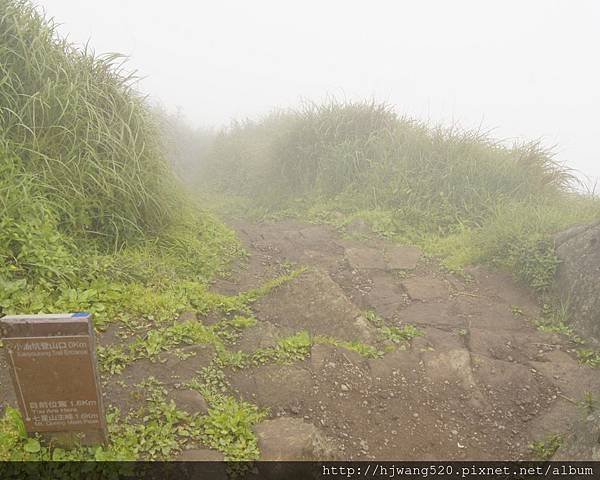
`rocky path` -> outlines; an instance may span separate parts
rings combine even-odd
[[[381,343],[376,326],[369,322],[366,311],[376,312],[387,327],[415,326],[424,334],[379,358],[367,358],[346,349],[327,345],[314,345],[310,358],[291,366],[269,365],[227,374],[238,395],[270,410],[272,419],[292,419],[296,421],[271,420],[257,430],[265,437],[264,448],[277,443],[270,441],[277,430],[316,427],[340,459],[508,459],[533,458],[528,445],[553,434],[566,434],[573,419],[583,413],[577,404],[588,391],[598,391],[600,379],[594,370],[578,364],[571,343],[564,337],[539,331],[533,323],[539,316],[538,304],[528,292],[515,285],[510,276],[476,267],[468,270],[469,280],[442,271],[434,260],[425,258],[417,248],[400,246],[378,239],[346,240],[331,228],[286,221],[260,224],[238,223],[233,225],[251,255],[248,265],[236,272],[232,281],[219,281],[215,288],[227,294],[258,286],[290,262],[311,267],[306,273],[259,301],[254,308],[260,323],[239,342],[242,349],[271,344],[280,336],[306,329],[313,334],[372,344]],[[265,457],[285,456],[285,452],[267,451]]]
[[[539,332],[534,323],[540,314],[536,300],[507,275],[477,267],[468,270],[466,277],[448,273],[414,247],[401,246],[363,234],[361,240],[349,240],[330,227],[288,221],[273,223],[232,223],[250,255],[236,267],[229,280],[219,280],[211,287],[217,292],[233,295],[260,286],[299,265],[308,267],[301,275],[267,293],[250,307],[258,321],[226,348],[232,352],[250,352],[276,345],[279,339],[307,330],[314,340],[308,357],[284,365],[273,361],[243,368],[223,368],[222,373],[229,389],[237,399],[269,409],[268,417],[254,427],[263,460],[316,458],[401,460],[498,459],[534,459],[529,444],[555,434],[568,434],[571,424],[584,413],[579,403],[588,391],[600,391],[600,377],[595,370],[578,364],[572,343],[564,336]],[[206,398],[189,386],[203,368],[213,365],[217,355],[214,343],[199,343],[161,352],[156,359],[140,359],[124,365],[122,371],[103,375],[105,403],[125,413],[139,408],[145,397],[143,382],[153,376],[179,408],[191,414],[206,415],[209,406]],[[141,335],[150,339],[151,330],[133,335],[124,325],[115,324],[99,336],[100,346],[121,348]],[[211,460],[222,458],[221,453],[193,443],[178,459]],[[177,321],[212,325],[228,320],[189,312]],[[9,388],[0,394],[2,403],[15,404]],[[397,338],[399,332],[410,332],[409,339]],[[0,368],[0,375],[6,376],[7,368]]]

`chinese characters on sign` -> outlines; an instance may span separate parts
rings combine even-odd
[[[0,330],[10,368],[17,399],[28,432],[40,432],[67,442],[78,441],[84,444],[102,443],[106,441],[106,427],[96,367],[95,344],[90,314],[68,314],[64,315],[11,316],[0,319]]]

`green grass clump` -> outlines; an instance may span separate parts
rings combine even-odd
[[[223,453],[226,460],[239,461],[246,461],[257,460],[260,454],[257,439],[252,427],[267,417],[268,412],[247,402],[239,401],[227,393],[229,389],[223,372],[219,367],[211,366],[202,369],[199,377],[190,382],[189,387],[200,392],[209,404],[208,415],[198,420],[200,438],[203,443]]]
[[[246,461],[257,460],[260,455],[257,439],[252,429],[254,425],[258,423],[266,417],[266,412],[249,403],[240,401],[230,396],[223,396],[210,405],[208,414],[201,424],[201,439],[207,445],[224,453],[225,460],[238,461]]]
[[[581,364],[587,365],[593,368],[600,368],[600,351],[592,349],[581,349],[577,351],[578,359]]]
[[[117,247],[144,232],[162,230],[179,205],[169,168],[162,155],[161,146],[154,119],[147,107],[143,96],[134,91],[135,78],[124,70],[121,57],[114,54],[95,56],[90,50],[77,48],[58,36],[54,22],[44,16],[29,2],[21,0],[1,0],[0,5],[0,76],[3,80],[0,90],[0,137],[4,144],[2,159],[18,157],[20,161],[15,167],[32,180],[34,190],[52,209],[63,231],[95,237],[106,244]],[[24,196],[18,204],[27,206],[32,199]]]
[[[489,263],[513,272],[517,278],[540,293],[547,292],[558,264],[551,235],[572,225],[600,218],[600,201],[595,197],[575,193],[576,180],[569,169],[554,160],[551,153],[536,142],[508,146],[480,132],[430,126],[399,116],[389,107],[371,102],[331,102],[277,112],[254,122],[236,123],[219,134],[204,157],[200,181],[205,190],[227,195],[227,202],[219,201],[216,194],[206,198],[229,211],[242,208],[249,215],[267,217],[296,216],[319,222],[330,222],[343,229],[357,219],[365,220],[373,232],[400,242],[421,246],[428,253],[440,256],[447,268],[458,271],[468,264],[479,262]]]
[[[542,312],[541,319],[535,322],[538,329],[539,330],[546,333],[553,333],[563,335],[576,344],[583,345],[585,342],[575,331],[573,327],[569,325],[569,306],[567,302],[554,302],[552,303],[544,303],[542,307]]]
[[[300,109],[275,113],[260,121],[234,125],[219,136],[205,161],[206,167],[222,191],[256,196],[258,201],[272,210],[291,207],[298,201],[313,206],[323,201],[344,200],[349,210],[360,208],[393,210],[396,221],[437,231],[451,228],[459,223],[480,223],[504,199],[526,199],[531,195],[551,194],[568,184],[570,177],[549,155],[536,144],[507,148],[479,133],[429,127],[412,120],[398,117],[388,106],[371,103],[339,103],[334,101],[320,105],[309,104]]]
[[[166,402],[163,397],[152,393],[145,406],[137,413],[140,418],[122,417],[118,410],[112,409],[107,414],[107,418],[110,441],[107,446],[77,446],[67,449],[59,448],[43,442],[36,436],[28,437],[20,413],[16,410],[8,407],[0,421],[0,460],[7,461],[119,461],[167,459],[181,448],[193,425],[191,417],[176,408],[173,402]]]
[[[191,415],[178,409],[174,402],[166,399],[166,391],[162,385],[151,378],[137,386],[142,389],[146,397],[139,409],[124,416],[116,409],[110,409],[107,415],[109,442],[106,446],[76,447],[67,450],[53,446],[41,441],[37,436],[28,437],[21,415],[16,409],[8,407],[0,421],[0,461],[40,461],[44,460],[67,461],[94,461],[170,460],[188,444],[201,444],[223,452],[227,460],[256,460],[260,454],[252,427],[266,417],[266,412],[248,403],[238,401],[220,390],[222,380],[219,376],[216,382],[195,382],[191,387],[199,389],[209,403],[209,413],[203,416]]]
[[[313,344],[329,345],[342,348],[356,353],[367,358],[380,358],[384,356],[385,352],[379,350],[375,347],[358,341],[345,341],[329,336],[319,335],[314,337]]]
[[[143,96],[135,90],[135,79],[123,69],[123,64],[115,54],[99,57],[60,38],[53,22],[25,0],[0,0],[0,194],[0,308],[6,313],[32,313],[87,310],[95,314],[99,325],[122,316],[156,315],[169,318],[187,301],[182,282],[205,284],[216,275],[224,273],[230,258],[241,251],[234,234],[183,194],[166,162],[156,119]]]
[[[559,434],[552,434],[541,440],[535,441],[530,445],[530,449],[534,456],[540,460],[550,460],[555,454],[562,445],[563,443],[563,435]]]
[[[381,328],[380,332],[384,338],[391,341],[395,343],[401,343],[410,342],[414,338],[423,335],[423,332],[415,326],[407,324],[401,327],[389,327],[385,326]]]
[[[303,360],[310,355],[312,344],[312,339],[308,331],[302,331],[290,336],[279,339],[276,346],[259,349],[250,354],[248,360],[248,364],[253,365],[259,365],[268,363],[289,364]]]

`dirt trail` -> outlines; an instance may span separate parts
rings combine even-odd
[[[600,386],[600,379],[594,370],[577,364],[572,345],[563,337],[538,331],[532,322],[540,315],[536,300],[507,275],[476,267],[468,270],[470,281],[444,271],[414,248],[398,246],[380,239],[345,240],[331,228],[289,221],[257,224],[239,222],[232,225],[251,254],[248,266],[238,270],[231,281],[219,281],[214,288],[228,294],[254,287],[277,274],[288,261],[313,267],[294,281],[277,289],[254,306],[260,324],[241,341],[242,346],[274,343],[276,337],[306,329],[313,333],[369,343],[378,342],[376,329],[365,320],[364,310],[374,309],[389,326],[415,325],[425,334],[413,340],[409,349],[397,349],[380,359],[367,359],[345,349],[321,345],[314,346],[310,358],[293,366],[264,366],[240,373],[230,373],[229,380],[241,397],[271,408],[272,416],[299,417],[319,428],[336,445],[340,457],[355,459],[508,459],[531,458],[529,444],[550,434],[567,432],[571,420],[582,412],[575,403]]]
[[[290,365],[267,364],[258,367],[224,371],[230,386],[238,397],[270,410],[270,418],[256,427],[263,458],[305,458],[325,452],[339,459],[532,459],[529,444],[550,434],[567,432],[572,420],[583,412],[577,404],[587,391],[600,390],[600,378],[593,369],[578,364],[571,344],[563,337],[538,331],[533,322],[539,315],[537,303],[528,292],[516,286],[508,275],[479,268],[469,269],[470,281],[446,272],[414,247],[402,247],[380,239],[347,240],[330,227],[288,221],[272,223],[231,222],[251,256],[234,270],[230,280],[218,280],[212,289],[229,295],[256,287],[288,270],[291,264],[309,266],[306,272],[274,290],[251,306],[259,323],[245,331],[231,350],[251,351],[276,344],[278,338],[306,330],[311,333],[374,346],[383,351],[390,346],[381,336],[382,327],[414,325],[424,334],[387,352],[382,358],[367,358],[345,348],[322,344],[313,345],[310,357]],[[134,386],[151,376],[162,382],[179,407],[191,413],[206,413],[207,405],[199,393],[184,386],[215,358],[215,348],[209,345],[192,345],[175,352],[162,352],[159,361],[139,360],[128,365],[121,374],[103,378],[105,401],[125,412],[138,407],[143,397]],[[120,334],[123,326],[115,325],[99,337],[100,345],[116,345],[134,340]],[[223,458],[199,445],[199,450],[182,454],[196,460]],[[14,404],[12,393],[5,389],[1,401]],[[377,312],[382,326],[366,316],[368,310]],[[208,324],[215,318],[198,318]]]

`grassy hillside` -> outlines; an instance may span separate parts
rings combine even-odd
[[[232,234],[206,214],[200,213],[182,193],[164,158],[155,120],[141,95],[135,91],[132,77],[124,73],[116,56],[96,57],[88,51],[79,50],[57,36],[53,23],[45,19],[28,2],[1,0],[0,5],[0,186],[0,251],[3,261],[0,267],[0,277],[4,287],[0,294],[0,303],[6,311],[51,309],[52,295],[59,296],[65,285],[72,287],[103,276],[111,279],[156,281],[158,276],[183,275],[187,279],[206,280],[223,267],[224,254],[232,248]],[[39,287],[40,299],[33,300],[26,298]]]
[[[433,127],[399,116],[390,107],[374,103],[334,103],[308,104],[299,109],[277,112],[258,121],[236,124],[220,133],[204,161],[200,181],[204,187],[229,197],[236,195],[251,211],[264,215],[300,215],[345,225],[358,218],[365,219],[378,233],[423,246],[430,252],[442,255],[449,267],[458,268],[470,262],[487,261],[507,267],[531,286],[543,290],[549,282],[557,262],[548,239],[551,234],[577,222],[585,222],[600,215],[600,201],[574,193],[575,180],[568,169],[555,161],[550,153],[536,142],[508,147],[479,132]]]
[[[71,45],[57,35],[54,24],[24,0],[0,0],[0,306],[4,313],[87,311],[95,314],[96,327],[100,329],[115,321],[123,321],[134,330],[139,322],[150,324],[174,320],[182,310],[205,307],[210,300],[207,284],[211,278],[224,271],[232,256],[240,251],[234,234],[210,215],[200,210],[182,191],[165,160],[156,121],[143,97],[134,89],[134,79],[123,70],[121,60],[115,55],[99,57]],[[45,447],[31,449],[36,440],[25,437],[17,412],[9,409],[0,421],[0,459],[36,459],[54,457],[57,452]],[[107,451],[86,449],[58,453],[59,458],[92,458],[100,452],[104,458],[137,458],[135,437],[124,448],[118,433]]]

